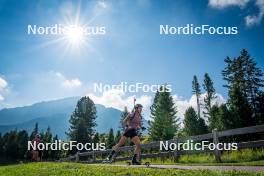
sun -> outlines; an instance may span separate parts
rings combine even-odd
[[[81,46],[85,41],[85,36],[83,27],[79,25],[69,25],[65,27],[66,29],[65,34],[65,38],[70,45],[75,46]]]

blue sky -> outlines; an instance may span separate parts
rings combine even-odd
[[[191,83],[193,75],[197,75],[201,84],[205,72],[209,73],[213,80],[217,91],[223,98],[227,99],[227,90],[222,86],[224,82],[221,75],[221,71],[225,66],[223,61],[226,56],[237,57],[242,48],[247,48],[263,71],[264,66],[263,51],[264,51],[263,40],[264,23],[262,18],[264,14],[264,0],[199,0],[195,1],[175,0],[154,1],[148,0],[83,1],[41,0],[22,0],[18,2],[14,0],[0,0],[0,97],[0,108],[21,106],[40,101],[80,95],[90,95],[100,103],[117,108],[130,102],[133,94],[111,93],[105,95],[95,94],[92,90],[93,82],[101,82],[107,84],[117,84],[123,81],[132,84],[138,82],[149,84],[160,84],[167,83],[172,85],[172,94],[184,103],[191,103]],[[77,49],[67,49],[64,41],[50,43],[55,40],[56,36],[27,35],[27,24],[45,26],[64,23],[65,19],[74,18],[79,11],[79,21],[94,26],[105,26],[107,34],[99,36],[90,36],[86,38],[87,46]],[[239,35],[159,35],[159,27],[160,25],[183,26],[187,24],[219,26],[237,26],[239,30]],[[153,94],[140,92],[136,95],[139,101],[149,105]],[[113,97],[109,103],[109,96],[116,96],[117,100]]]

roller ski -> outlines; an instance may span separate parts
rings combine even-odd
[[[141,165],[141,163],[136,163],[132,164],[132,162],[127,162],[127,164],[128,166],[133,165]],[[146,167],[150,167],[150,162],[145,162],[144,164]]]
[[[141,161],[140,163],[137,159],[137,155],[135,154],[133,157],[131,162],[127,162],[128,165],[141,165]]]
[[[117,155],[115,151],[112,151],[105,160],[102,161],[103,164],[110,164],[114,162],[115,162],[116,155]]]

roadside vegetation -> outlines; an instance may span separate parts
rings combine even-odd
[[[76,175],[81,176],[85,175],[94,176],[114,176],[112,175],[119,176],[143,176],[147,175],[156,176],[166,175],[168,176],[172,175],[177,176],[233,176],[264,176],[264,173],[243,172],[239,171],[214,171],[202,170],[198,171],[170,169],[163,169],[145,168],[125,167],[104,165],[97,166],[99,165],[91,165],[75,163],[61,163],[43,162],[41,163],[37,163],[21,164],[5,166],[0,167],[0,175],[7,176],[5,175],[12,176],[25,176],[23,175],[32,176],[49,176],[53,175],[68,176]]]

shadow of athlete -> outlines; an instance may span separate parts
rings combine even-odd
[[[131,138],[131,140],[135,145],[134,155],[131,163],[134,165],[139,165],[141,164],[139,161],[141,150],[140,143],[140,139],[137,133],[137,130],[141,128],[142,128],[142,118],[141,114],[143,106],[140,104],[136,104],[134,108],[134,112],[129,114],[124,120],[123,122],[126,126],[125,130],[119,141],[112,149],[113,149],[107,158],[106,161],[111,162],[113,162],[114,158],[114,157],[122,146],[125,144],[126,140],[126,138]]]

